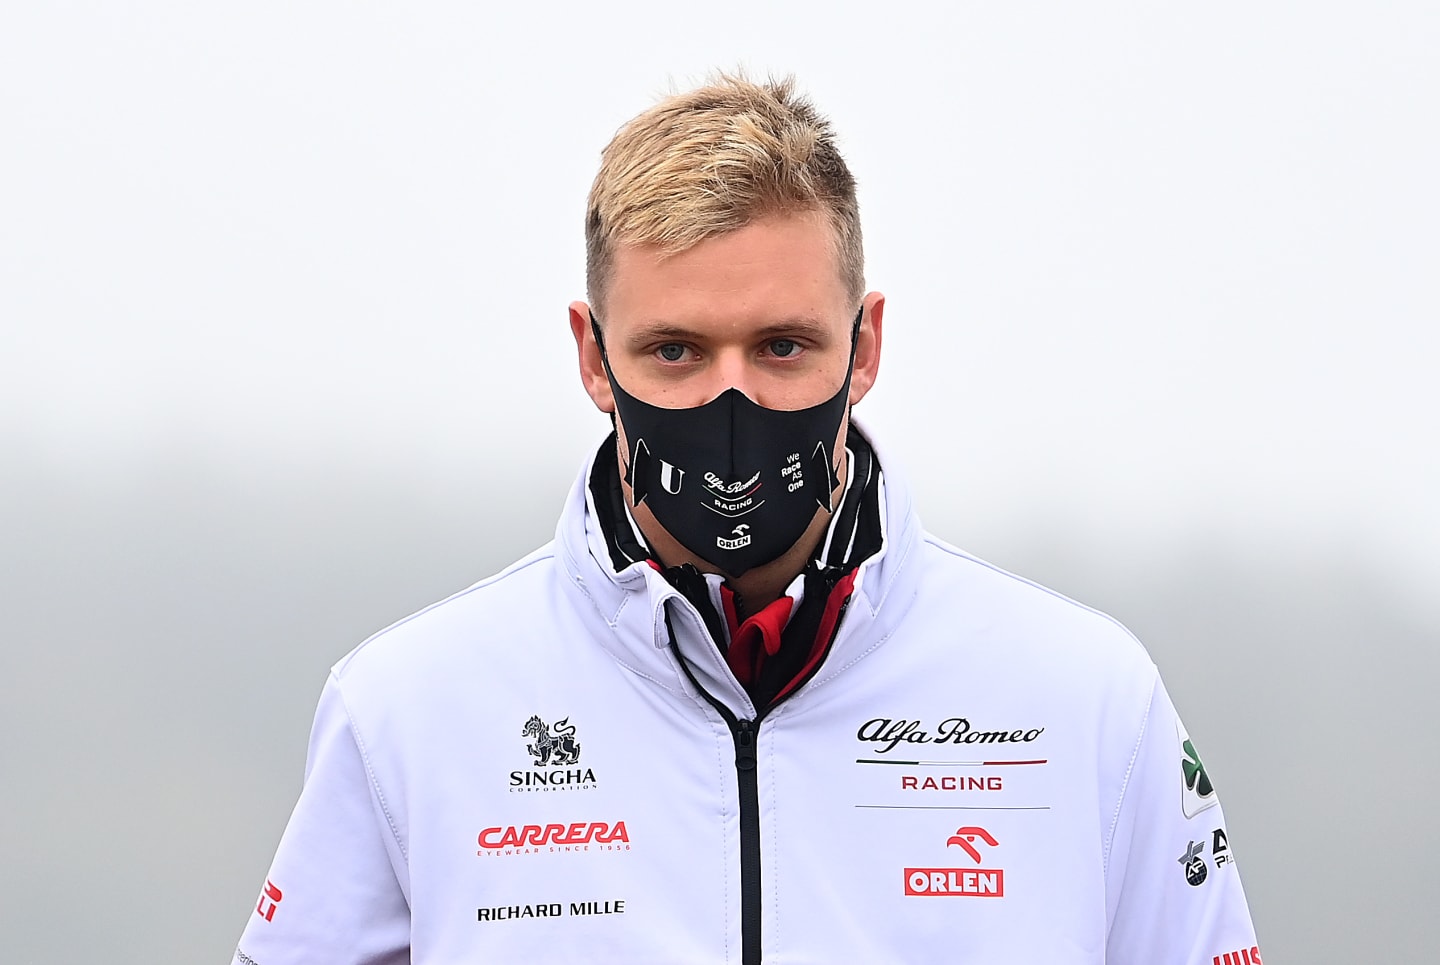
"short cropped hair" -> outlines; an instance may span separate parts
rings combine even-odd
[[[837,147],[831,123],[796,89],[793,77],[756,83],[738,74],[720,73],[703,87],[668,97],[622,126],[602,153],[601,166],[590,191],[586,214],[587,286],[592,305],[602,308],[617,246],[652,244],[669,254],[679,253],[711,237],[731,232],[767,215],[820,211],[833,228],[836,259],[844,286],[857,305],[864,292],[863,247],[854,179]]]

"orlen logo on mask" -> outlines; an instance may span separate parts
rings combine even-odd
[[[1002,869],[978,868],[904,868],[904,893],[908,896],[1004,897],[1004,873]],[[982,852],[976,846],[977,841],[988,847],[995,847],[999,843],[986,829],[976,826],[966,826],[958,829],[947,841],[947,847],[959,845],[978,865],[982,859]]]
[[[751,536],[745,531],[751,527],[747,524],[740,524],[731,531],[737,537],[731,540],[724,537],[716,537],[717,548],[728,550],[738,549],[750,544],[752,540]]]

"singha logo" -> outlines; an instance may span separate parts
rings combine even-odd
[[[553,730],[537,714],[528,719],[521,736],[534,739],[534,743],[527,745],[527,749],[534,758],[537,766],[556,766],[572,764],[578,760],[581,748],[575,739],[576,728],[570,724],[567,717],[554,723]]]

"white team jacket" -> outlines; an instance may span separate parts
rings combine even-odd
[[[977,965],[1262,965],[1220,808],[1148,655],[1128,632],[1105,616],[981,562],[923,533],[897,474],[885,475],[885,549],[862,566],[846,617],[820,671],[759,721],[691,605],[645,563],[615,574],[590,503],[587,467],[574,488],[552,543],[506,570],[375,635],[335,666],[318,705],[302,793],[233,961],[239,965],[326,965],[330,963],[747,963],[973,963]],[[710,699],[699,693],[670,648],[666,611],[678,645]]]

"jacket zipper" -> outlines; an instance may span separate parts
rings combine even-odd
[[[768,714],[804,686],[824,662],[823,658],[783,697],[758,712],[753,720],[739,718],[726,706],[701,686],[679,649],[667,608],[664,615],[671,649],[690,683],[721,716],[730,728],[736,751],[740,839],[740,849],[742,965],[761,965],[762,887],[761,846],[759,812],[758,761],[756,746],[759,724]],[[837,635],[849,603],[848,599],[841,605],[830,641],[826,641],[826,656]]]
[[[736,764],[738,779],[741,871],[742,956],[742,965],[761,965],[761,847],[759,817],[759,797],[756,743],[757,721],[735,720],[730,724],[736,748]]]

